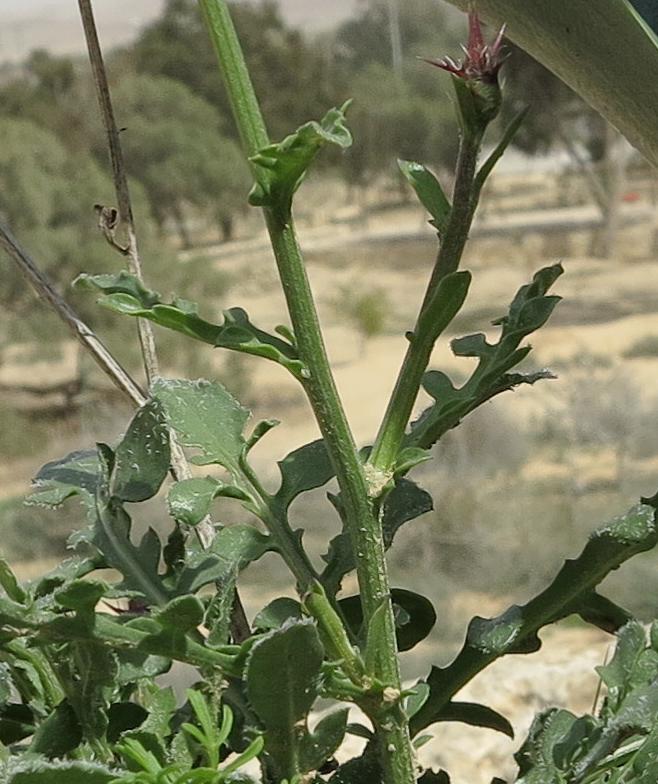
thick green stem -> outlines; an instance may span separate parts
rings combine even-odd
[[[474,185],[477,168],[477,161],[482,135],[465,134],[461,138],[453,196],[453,204],[448,225],[442,238],[437,258],[409,345],[369,460],[376,474],[385,476],[392,472],[419,392],[423,376],[429,363],[436,339],[435,331],[422,328],[423,318],[429,307],[442,279],[458,269],[473,218],[477,200]]]
[[[376,676],[390,687],[391,704],[384,703],[373,713],[381,760],[387,784],[413,784],[415,773],[407,722],[399,706],[400,678],[394,622],[381,525],[370,498],[369,485],[331,373],[317,314],[291,217],[266,207],[264,212],[301,360],[305,365],[304,386],[328,450],[340,488],[345,520],[355,554],[365,622],[369,621],[383,602],[389,605]],[[250,157],[270,142],[225,0],[199,0],[207,19],[246,152]],[[266,174],[261,169],[255,173],[260,182]]]

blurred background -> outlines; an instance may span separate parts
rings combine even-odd
[[[564,558],[576,554],[593,527],[658,490],[657,185],[655,174],[612,128],[542,67],[508,43],[504,109],[486,144],[491,148],[514,113],[529,104],[529,117],[486,188],[463,264],[475,271],[472,295],[432,359],[458,383],[470,373],[469,360],[452,357],[449,339],[476,331],[495,336],[492,320],[504,315],[514,293],[541,267],[561,260],[566,270],[555,290],[564,297],[547,327],[535,337],[527,368],[550,367],[558,379],[503,396],[469,417],[436,447],[436,460],[417,469],[415,479],[435,495],[435,509],[400,532],[391,553],[395,583],[451,598],[431,644],[448,656],[460,639],[470,613],[490,614],[541,589]],[[449,77],[419,58],[458,57],[467,34],[465,16],[440,0],[285,0],[233,4],[234,15],[273,139],[351,98],[348,117],[355,143],[347,152],[325,151],[298,196],[296,215],[338,382],[359,443],[370,444],[387,401],[436,251],[436,236],[398,171],[396,158],[423,162],[449,187],[458,138]],[[97,0],[95,6],[132,188],[143,266],[150,287],[200,302],[205,318],[219,320],[221,309],[240,305],[264,329],[287,321],[260,215],[245,205],[250,182],[206,32],[194,0]],[[141,382],[135,323],[97,307],[93,296],[70,289],[77,274],[118,271],[124,263],[100,236],[93,204],[114,204],[104,140],[74,0],[5,0],[0,7],[0,214],[67,299]],[[22,500],[40,464],[101,440],[116,440],[132,411],[2,255],[0,262],[0,525],[2,552],[27,575],[46,569],[66,553],[66,538],[83,520],[74,503],[55,512],[24,506]],[[160,330],[156,336],[166,374],[218,378],[259,418],[277,417],[282,422],[253,453],[267,481],[276,482],[276,459],[317,436],[301,392],[279,368],[243,355],[221,353]],[[656,616],[657,556],[650,554],[635,559],[606,583],[606,592],[647,619]],[[338,524],[321,491],[298,500],[295,511],[316,559]],[[266,591],[290,588],[275,557],[258,563],[245,588],[248,604],[262,606]],[[168,528],[164,505],[161,500],[136,514],[163,532]],[[227,523],[246,517],[235,503],[217,507],[216,517]]]

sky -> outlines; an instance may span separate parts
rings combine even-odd
[[[0,0],[0,63],[22,61],[30,51],[43,47],[59,55],[80,53],[84,47],[76,0]],[[136,36],[140,28],[157,16],[164,4],[164,0],[95,0],[93,4],[101,41],[106,48],[128,42]],[[349,16],[355,7],[357,0],[279,0],[281,12],[288,23],[312,32],[328,29]]]

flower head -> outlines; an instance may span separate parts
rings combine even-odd
[[[469,21],[469,37],[468,46],[462,48],[465,56],[463,62],[459,63],[447,56],[440,60],[426,60],[426,62],[448,71],[461,79],[468,81],[475,80],[491,84],[497,83],[498,73],[506,58],[501,52],[505,26],[501,28],[493,42],[489,44],[484,43],[481,24],[477,13],[472,11],[468,13]]]
[[[504,25],[490,45],[484,42],[480,21],[477,13],[472,10],[469,14],[469,36],[468,45],[462,48],[465,56],[462,62],[457,62],[448,56],[438,60],[426,60],[426,62],[448,71],[453,75],[459,106],[461,124],[463,129],[477,135],[483,132],[487,125],[499,112],[501,101],[501,93],[498,81],[498,73],[506,58],[502,51],[502,42],[505,30]]]

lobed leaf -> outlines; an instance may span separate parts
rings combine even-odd
[[[289,215],[294,194],[301,183],[310,165],[322,147],[328,144],[334,144],[344,149],[351,145],[352,137],[345,124],[345,114],[350,102],[348,101],[339,108],[333,108],[319,121],[307,122],[280,142],[268,145],[251,158],[252,162],[266,171],[268,176],[263,178],[253,187],[249,197],[250,205],[272,208],[280,216]]]
[[[529,354],[530,346],[518,347],[522,340],[546,322],[560,298],[546,294],[563,271],[560,264],[538,270],[530,284],[521,287],[511,303],[508,314],[492,323],[501,326],[501,333],[497,343],[489,343],[484,334],[479,333],[455,339],[450,343],[455,356],[476,357],[479,363],[469,380],[458,390],[446,375],[438,371],[428,371],[423,378],[423,386],[434,401],[411,426],[404,442],[405,447],[429,448],[448,430],[458,425],[462,418],[486,401],[499,394],[523,384],[535,384],[538,380],[555,377],[545,369],[526,374],[508,372]]]
[[[281,364],[298,378],[302,378],[304,366],[299,359],[296,348],[291,341],[261,330],[251,323],[246,312],[240,308],[233,308],[223,311],[224,324],[214,324],[203,319],[198,314],[198,306],[192,302],[178,298],[169,303],[163,302],[159,293],[145,288],[137,279],[125,272],[115,275],[81,275],[76,281],[76,287],[103,291],[100,304],[118,313],[148,319],[154,323],[215,347],[226,348],[266,358]],[[278,332],[290,338],[292,334],[285,330]]]
[[[645,504],[638,504],[627,513],[598,528],[591,536],[581,554],[573,560],[567,560],[549,586],[523,606],[514,605],[497,618],[487,619],[476,617],[470,622],[464,647],[452,663],[444,668],[433,667],[427,680],[430,687],[430,697],[410,722],[414,734],[433,722],[459,689],[478,672],[498,657],[508,653],[522,653],[535,651],[542,645],[536,633],[542,627],[579,611],[584,605],[586,614],[591,605],[593,589],[613,570],[635,554],[652,549],[658,542],[658,529],[655,509]]]

